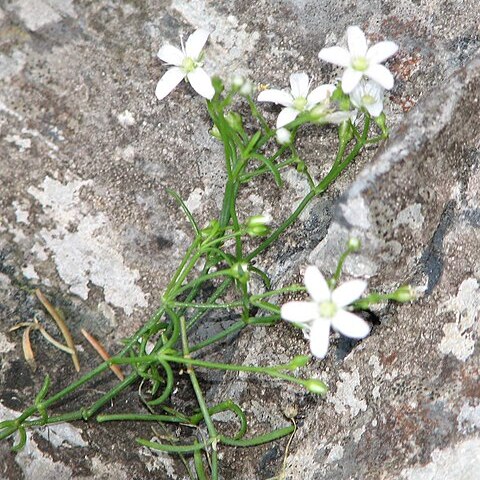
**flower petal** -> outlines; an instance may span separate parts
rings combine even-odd
[[[311,328],[309,333],[310,339],[310,347],[312,354],[316,357],[321,359],[325,357],[327,353],[329,344],[330,325],[330,321],[323,319],[314,322]]]
[[[172,67],[166,72],[157,84],[155,93],[158,99],[161,100],[169,94],[178,84],[185,76],[184,72],[181,68],[177,67]]]
[[[305,285],[308,292],[314,301],[318,303],[323,302],[330,299],[331,292],[325,279],[317,267],[313,266],[308,266],[305,271],[304,280]]]
[[[318,87],[311,91],[307,97],[308,105],[308,109],[311,109],[315,105],[319,103],[324,101],[330,97],[335,89],[335,86],[330,84],[326,84]]]
[[[263,102],[272,102],[287,107],[291,106],[293,101],[293,97],[290,93],[283,90],[273,89],[268,89],[261,92],[258,97],[258,101]]]
[[[193,58],[191,59],[197,60],[210,34],[211,33],[207,31],[202,29],[198,29],[190,35],[185,44],[185,52],[187,56]]]
[[[214,97],[215,91],[210,78],[206,72],[201,68],[199,67],[187,74],[187,77],[192,86],[198,94],[210,100]]]
[[[349,52],[345,49],[341,47],[337,46],[330,47],[321,49],[318,55],[320,60],[323,60],[330,63],[344,67],[348,67],[351,62],[351,58]]]
[[[278,129],[285,126],[286,125],[293,121],[297,117],[300,112],[297,110],[291,107],[286,107],[281,111],[277,118],[276,127]]]
[[[353,58],[360,57],[364,57],[367,52],[367,42],[364,34],[362,30],[357,26],[352,26],[347,28],[347,41],[350,54]]]
[[[367,287],[367,283],[362,280],[352,280],[342,284],[331,293],[332,300],[338,307],[342,307],[346,306],[350,304],[359,298],[363,293]]]
[[[300,73],[295,73],[290,75],[290,80],[291,90],[293,98],[302,97],[306,98],[308,94],[309,88],[309,79],[307,74],[303,72],[298,72]]]
[[[163,61],[169,64],[177,66],[181,66],[185,56],[181,50],[171,45],[168,44],[161,47],[157,54],[158,57]]]
[[[339,111],[328,114],[322,119],[322,123],[328,123],[339,124],[345,121],[350,120],[354,121],[356,117],[357,113],[356,109],[353,111]]]
[[[394,79],[392,74],[387,68],[382,65],[378,64],[374,64],[369,67],[365,73],[368,77],[375,81],[379,84],[384,88],[389,90],[393,87],[394,83]]]
[[[342,89],[344,93],[349,94],[356,86],[360,81],[362,77],[362,72],[355,70],[351,68],[347,68],[344,72],[342,78]]]
[[[293,302],[288,302],[281,307],[281,317],[285,320],[292,322],[301,324],[310,322],[316,319],[318,315],[318,310],[317,306],[314,302],[298,301],[291,301]]]
[[[376,117],[377,117],[382,113],[383,109],[383,102],[381,101],[377,101],[376,103],[369,105],[365,105],[365,107],[371,116]]]
[[[332,328],[344,335],[350,338],[359,339],[366,337],[370,332],[370,326],[363,319],[358,316],[354,314],[344,310],[340,310],[332,319]]]
[[[366,57],[370,62],[377,63],[381,63],[396,53],[398,49],[398,45],[391,41],[383,41],[376,44],[369,48]]]

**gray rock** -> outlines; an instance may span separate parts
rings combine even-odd
[[[479,235],[478,102],[478,1],[449,2],[397,0],[360,2],[294,1],[217,2],[189,1],[73,2],[69,0],[15,0],[0,7],[0,358],[0,418],[26,407],[49,372],[56,390],[76,377],[68,358],[37,337],[33,338],[39,370],[31,372],[22,359],[19,335],[6,333],[12,325],[42,313],[31,292],[38,285],[64,312],[77,340],[81,327],[91,330],[113,351],[120,339],[132,333],[155,309],[163,289],[191,238],[191,232],[164,187],[174,188],[187,200],[201,223],[217,213],[224,179],[221,147],[208,135],[209,123],[202,101],[184,84],[159,104],[152,93],[164,69],[155,56],[160,45],[200,26],[214,30],[208,49],[207,70],[226,76],[233,72],[248,74],[255,80],[283,88],[291,71],[306,70],[320,82],[332,81],[339,72],[316,59],[319,48],[342,41],[347,25],[359,24],[373,41],[390,37],[402,46],[390,65],[398,80],[386,109],[395,126],[390,142],[373,158],[375,150],[367,150],[354,167],[303,215],[299,227],[288,232],[282,244],[268,252],[262,261],[277,283],[290,281],[308,261],[316,263],[327,273],[346,236],[354,234],[362,238],[364,249],[345,266],[347,275],[369,277],[371,286],[388,290],[407,281],[424,287],[424,296],[415,304],[380,309],[381,325],[354,350],[340,341],[325,361],[312,364],[311,373],[328,381],[332,390],[325,402],[283,383],[230,375],[219,379],[209,393],[237,399],[246,407],[254,432],[285,425],[284,413],[298,412],[299,429],[287,455],[287,474],[291,479],[366,478],[474,478],[480,458],[478,384]],[[16,456],[0,443],[1,475],[4,479],[184,478],[182,467],[175,457],[160,456],[135,446],[134,437],[153,435],[147,426],[78,424],[32,434],[28,449]],[[308,349],[303,339],[286,324],[275,328],[244,332],[224,354],[238,362],[264,364],[283,361]],[[224,450],[225,479],[262,479],[279,473],[285,442],[249,450]],[[249,189],[241,200],[245,216],[263,209],[282,219],[290,212],[306,187],[295,173],[288,173],[283,192],[266,182]],[[332,156],[331,131],[308,129],[299,148],[318,175],[325,170]],[[107,387],[108,377],[72,402],[76,407]],[[139,400],[134,390],[116,401],[116,408],[134,408]],[[84,371],[98,363],[86,344],[80,354]],[[266,107],[268,117],[273,120],[278,110]]]

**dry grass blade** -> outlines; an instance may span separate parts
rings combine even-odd
[[[104,361],[108,361],[111,357],[107,352],[103,345],[84,329],[81,329],[81,331],[84,336],[91,345],[94,348]],[[124,375],[122,371],[118,365],[110,365],[110,368],[114,373],[120,381],[124,380]]]
[[[22,346],[25,360],[34,372],[36,369],[36,364],[33,350],[31,346],[30,335],[31,329],[36,328],[34,325],[30,325],[24,330],[22,338]]]
[[[62,316],[59,312],[49,301],[42,292],[36,288],[35,293],[37,297],[42,304],[56,323],[62,334],[68,346],[72,352],[71,354],[73,363],[77,372],[80,371],[80,365],[76,349],[71,333],[66,325]]]

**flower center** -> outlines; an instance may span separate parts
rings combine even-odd
[[[322,318],[330,318],[334,317],[337,311],[337,307],[334,302],[333,302],[329,300],[328,301],[322,302],[319,306],[319,313]]]
[[[308,103],[306,98],[301,96],[296,98],[295,98],[293,102],[293,107],[297,110],[301,112],[304,111],[304,110]]]
[[[352,60],[352,65],[353,69],[357,70],[362,72],[367,70],[369,65],[368,60],[364,57],[357,57]]]
[[[192,72],[197,66],[197,65],[194,59],[190,57],[185,57],[182,63],[182,67],[183,69],[187,74]]]
[[[373,105],[377,102],[376,101],[375,97],[369,94],[364,94],[362,97],[362,103],[365,105]]]

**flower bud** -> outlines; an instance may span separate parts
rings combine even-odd
[[[250,275],[248,271],[248,263],[243,262],[239,262],[232,265],[229,272],[230,275],[241,283],[247,284],[246,283],[248,282]]]
[[[290,144],[292,140],[292,136],[290,131],[283,127],[276,130],[276,136],[277,142],[281,145],[285,145]]]
[[[229,112],[229,113],[225,115],[225,118],[230,127],[237,132],[243,132],[243,126],[242,119],[241,115],[236,112]]]
[[[319,380],[315,379],[310,379],[306,381],[305,381],[304,385],[307,390],[313,393],[321,395],[325,395],[328,391],[328,389],[325,383]]]
[[[254,88],[252,83],[250,80],[246,79],[244,82],[244,83],[240,89],[239,93],[243,96],[248,97],[246,96],[250,96],[253,94]]]
[[[379,116],[375,117],[375,121],[376,123],[379,127],[384,135],[388,135],[388,128],[386,124],[386,117],[384,112],[382,112]]]
[[[242,76],[238,74],[237,74],[233,76],[232,81],[232,86],[237,90],[238,90],[243,86],[245,82],[245,78]]]
[[[359,251],[361,247],[361,243],[359,239],[354,237],[352,237],[348,240],[347,244],[347,248],[353,252]]]
[[[267,235],[269,231],[268,224],[272,221],[272,217],[268,214],[264,214],[262,215],[256,215],[248,218],[245,225],[247,233],[252,236],[262,236]]]
[[[211,136],[219,140],[221,140],[221,135],[219,130],[217,126],[215,125],[214,125],[209,132]]]
[[[200,234],[203,240],[208,240],[216,237],[220,230],[220,225],[218,221],[216,220],[212,220],[209,224],[200,231]]]
[[[416,299],[416,295],[414,289],[409,285],[406,285],[399,287],[396,291],[391,294],[390,298],[396,301],[401,302],[408,302]]]
[[[300,355],[296,356],[289,362],[288,367],[289,369],[294,370],[303,367],[309,363],[311,357],[306,355]]]

